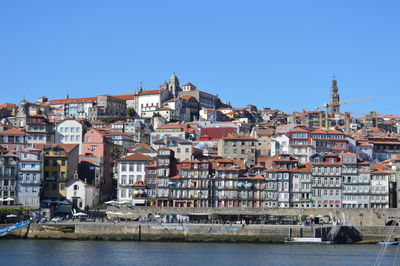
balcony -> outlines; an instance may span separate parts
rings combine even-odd
[[[31,180],[25,181],[27,180],[19,180],[18,183],[21,184],[35,184],[40,185],[42,181],[40,180]]]
[[[26,165],[24,166],[20,165],[19,170],[22,171],[30,171],[39,172],[41,171],[40,166],[38,163],[36,166],[36,163],[33,167],[30,165]]]

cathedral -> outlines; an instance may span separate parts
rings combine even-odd
[[[173,73],[169,79],[169,80],[167,83],[166,81],[161,84],[160,86],[160,90],[168,90],[171,94],[173,98],[178,98],[179,94],[179,93],[181,90],[179,83],[179,80],[175,73]]]

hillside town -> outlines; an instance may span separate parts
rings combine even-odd
[[[269,108],[258,108],[253,105],[237,108],[189,82],[182,86],[175,73],[155,90],[137,89],[129,93],[120,95],[97,95],[81,98],[50,99],[42,95],[34,102],[23,100],[19,104],[6,103],[0,104],[0,205],[42,208],[69,206],[77,210],[88,210],[106,202],[135,206],[149,206],[191,208],[213,207],[219,208],[397,208],[400,204],[400,117],[392,114],[379,114],[373,111],[357,115],[340,111],[342,105],[369,99],[340,101],[337,82],[334,77],[331,82],[329,103],[312,110],[305,110],[289,113]]]

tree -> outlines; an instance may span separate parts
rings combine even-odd
[[[126,110],[126,115],[132,117],[136,114],[136,112],[134,108],[130,107],[129,106]]]

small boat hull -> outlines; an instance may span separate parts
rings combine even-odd
[[[333,242],[331,241],[322,241],[322,239],[320,238],[307,238],[297,237],[294,237],[290,238],[285,238],[285,243],[290,244],[333,244]]]
[[[399,245],[400,243],[400,241],[396,241],[394,242],[379,242],[376,244],[381,245]]]

